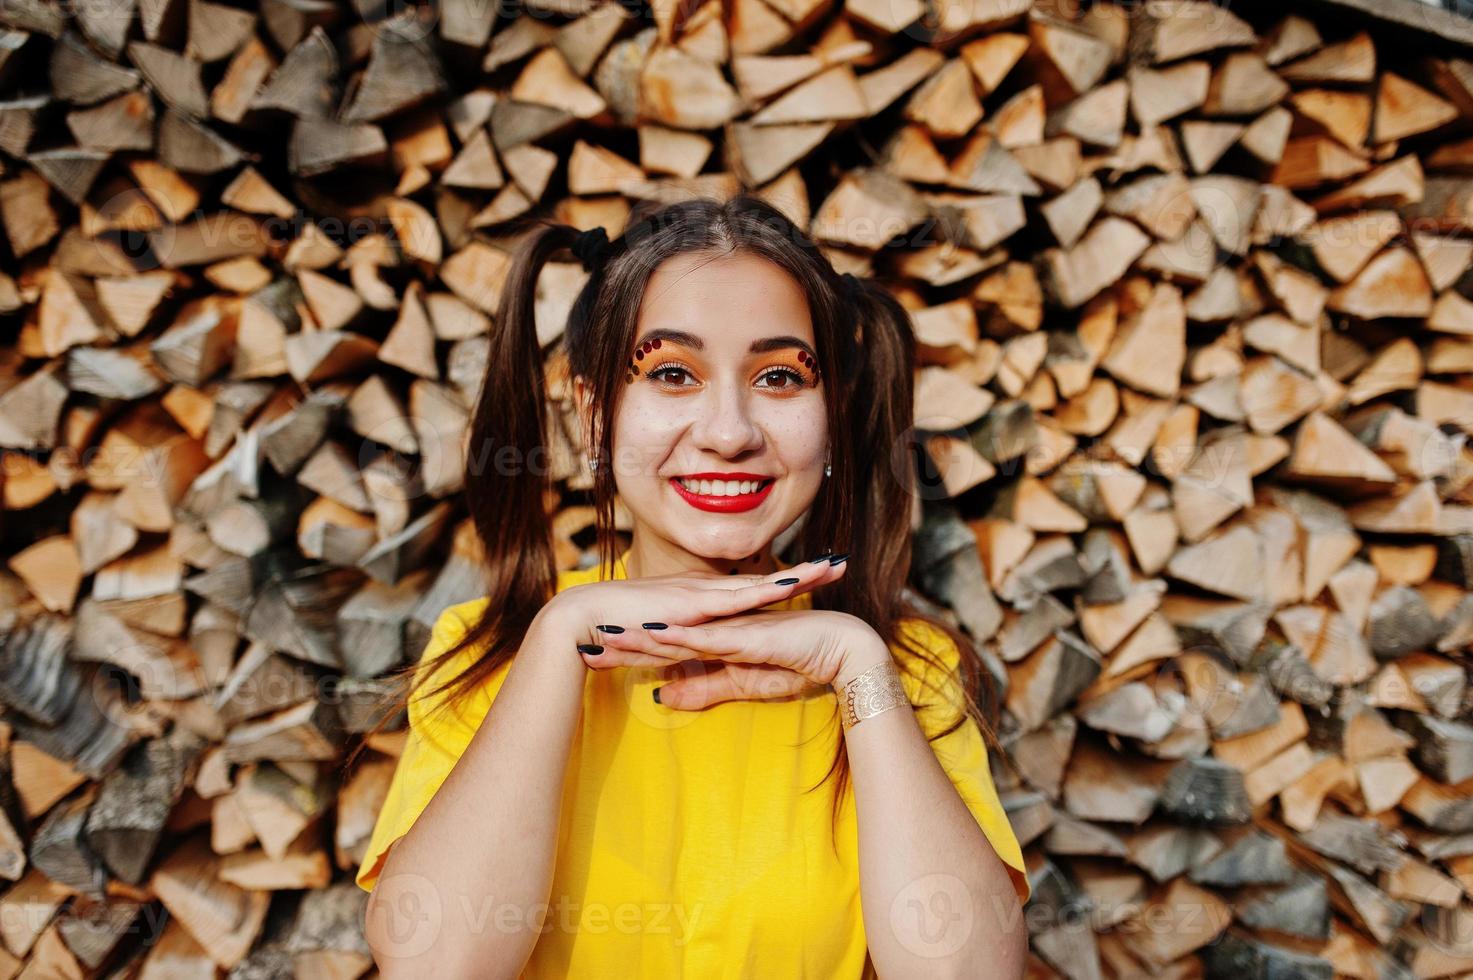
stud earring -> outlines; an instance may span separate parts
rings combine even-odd
[[[826,461],[824,473],[825,477],[830,477],[832,473],[831,463],[827,462]]]

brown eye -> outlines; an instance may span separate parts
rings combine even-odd
[[[794,369],[783,367],[776,367],[764,371],[758,378],[783,378],[783,383],[765,385],[768,389],[784,391],[803,386],[805,380],[801,374]]]
[[[665,383],[677,386],[685,386],[683,382],[676,379],[678,377],[688,377],[690,373],[687,368],[674,363],[666,363],[646,372],[648,378],[660,380]]]

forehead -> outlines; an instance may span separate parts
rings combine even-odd
[[[652,274],[641,305],[636,337],[652,329],[679,329],[698,335],[705,341],[708,350],[740,347],[744,352],[751,338],[779,333],[790,334],[812,342],[813,332],[807,299],[799,283],[781,267],[761,257],[744,252],[727,253],[684,253],[666,260]]]

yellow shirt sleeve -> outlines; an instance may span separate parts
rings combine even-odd
[[[1004,810],[990,772],[988,748],[976,721],[967,716],[958,728],[930,743],[941,765],[1010,874],[1021,905],[1026,903],[1031,892],[1021,848]],[[944,681],[939,681],[935,666],[923,665],[919,671],[926,681],[902,670],[902,683],[913,703],[921,706],[916,718],[928,739],[949,726],[963,709],[958,670],[961,651],[947,635],[922,620],[909,620],[902,628],[909,626],[922,646],[945,665]]]
[[[447,703],[446,695],[429,693],[446,677],[453,676],[471,664],[478,654],[473,650],[462,651],[421,686],[407,704],[408,731],[403,750],[355,880],[361,888],[371,891],[378,879],[388,848],[409,830],[465,751],[505,677],[507,664],[493,674],[488,681],[460,699]],[[446,608],[437,619],[419,662],[422,672],[428,662],[450,649],[469,629],[479,600]]]

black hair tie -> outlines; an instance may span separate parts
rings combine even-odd
[[[597,226],[580,233],[571,246],[571,250],[587,271],[592,271],[600,262],[609,245],[609,240],[603,226]]]
[[[851,296],[857,296],[862,286],[859,279],[851,273],[846,272],[841,275],[844,286]]]

